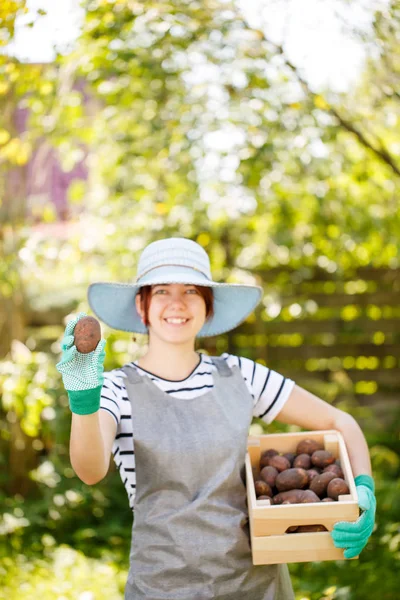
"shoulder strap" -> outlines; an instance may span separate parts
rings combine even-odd
[[[130,367],[126,365],[120,369],[126,374],[128,381],[132,384],[139,384],[143,383],[143,377],[139,375],[139,374],[135,368]]]
[[[223,377],[230,377],[232,374],[232,372],[226,361],[223,358],[219,357],[209,357],[214,364],[217,368],[219,375]]]
[[[232,375],[232,371],[225,360],[220,357],[209,357],[213,363],[216,367],[220,376],[225,377],[229,377]],[[129,382],[133,384],[142,384],[144,379],[135,369],[126,365],[120,369],[126,374],[126,375]]]

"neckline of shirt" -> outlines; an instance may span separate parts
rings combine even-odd
[[[199,352],[198,353],[200,358],[198,363],[187,377],[181,380],[172,380],[164,378],[161,377],[139,366],[136,361],[132,361],[131,365],[130,366],[134,365],[137,369],[146,373],[150,375],[158,380],[165,381],[173,383],[177,383],[184,382],[191,378],[195,373],[204,361],[203,360],[203,354]]]

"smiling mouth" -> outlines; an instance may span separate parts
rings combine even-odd
[[[176,318],[169,318],[163,320],[168,324],[178,326],[186,324],[189,320],[190,319]]]

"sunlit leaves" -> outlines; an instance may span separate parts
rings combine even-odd
[[[66,600],[92,600],[103,597],[122,600],[124,586],[127,574],[125,569],[115,564],[115,559],[107,556],[96,560],[64,544],[57,547],[55,539],[48,534],[42,536],[40,545],[43,549],[43,555],[34,558],[28,557],[22,551],[11,559],[0,557],[0,570],[8,575],[2,580],[2,591],[11,599],[17,598],[22,588],[32,599],[39,596],[44,600],[53,600],[55,593]],[[12,517],[15,522],[17,517]]]
[[[26,434],[32,437],[37,436],[42,426],[42,414],[46,407],[52,408],[54,401],[48,392],[48,386],[54,385],[57,379],[55,370],[50,357],[43,353],[31,353],[29,349],[19,342],[15,341],[10,359],[0,362],[0,394],[3,411],[12,419],[17,418],[21,423],[21,427]],[[47,411],[47,418],[54,418],[55,414]]]
[[[25,0],[2,0],[0,7],[0,47],[5,46],[10,42],[14,35],[15,21],[17,15],[26,14],[28,13]]]

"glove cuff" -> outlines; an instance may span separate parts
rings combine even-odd
[[[68,391],[69,402],[71,411],[76,414],[82,415],[86,415],[94,413],[98,411],[100,407],[100,400],[102,385],[101,386],[88,390],[72,391]]]
[[[355,484],[358,485],[363,485],[368,488],[374,493],[375,493],[375,485],[374,481],[372,477],[366,474],[358,475],[355,479]]]

